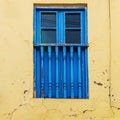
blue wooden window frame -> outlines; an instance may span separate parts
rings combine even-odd
[[[82,99],[88,98],[88,48],[87,25],[87,8],[85,7],[45,7],[35,6],[34,9],[34,60],[34,89],[36,98],[84,98]],[[65,43],[65,14],[68,13],[80,13],[81,18],[80,16],[81,29],[80,27],[81,33],[81,42],[76,44],[77,43]],[[41,43],[41,17],[41,13],[56,13],[56,43]],[[54,70],[56,69],[56,71],[50,71],[53,63],[52,62],[52,47],[54,47],[54,52],[56,57],[60,55],[59,51],[62,46],[62,57],[64,58],[64,56],[67,57],[67,50],[69,47],[69,56],[70,62],[71,63],[67,63],[69,60],[67,62],[67,58],[63,60],[63,67],[61,70],[63,69],[63,83],[65,80],[66,84],[62,86],[60,82],[59,84],[59,74],[58,72],[60,68],[58,64],[59,64],[59,60],[54,61],[56,65]],[[79,83],[75,83],[75,75],[73,74],[75,69],[74,68],[74,64],[75,64],[74,60],[72,60],[74,56],[74,54],[78,54],[77,61],[77,65],[82,66],[77,68],[77,79],[80,80],[80,90],[79,90],[78,86]],[[52,79],[51,72],[55,72],[55,79],[52,84]],[[68,74],[68,72],[66,67],[66,63],[71,65],[70,70]],[[44,67],[44,70],[47,63],[48,69],[48,73],[46,73],[43,69]],[[66,81],[66,78],[69,73],[70,75],[69,78],[70,76],[71,81]],[[45,74],[49,74],[47,76],[48,78],[45,78]],[[46,58],[44,58],[45,54],[46,54],[48,58]],[[45,64],[45,59],[49,60]],[[61,86],[61,90],[63,90],[61,93],[59,89]],[[44,52],[47,47],[47,53]],[[74,53],[75,49],[77,49],[76,53]],[[44,83],[45,79],[47,80],[46,83],[45,81]]]

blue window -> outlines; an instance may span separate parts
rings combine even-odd
[[[36,98],[88,98],[88,55],[87,50],[88,52],[87,31],[87,11],[86,7],[43,7],[35,6],[34,9],[34,89]]]

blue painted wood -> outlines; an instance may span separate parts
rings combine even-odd
[[[82,98],[83,98],[87,97],[85,95],[86,88],[84,87],[86,86],[85,83],[86,82],[85,77],[86,74],[85,71],[86,73],[85,68],[85,54],[84,56],[85,52],[83,48],[80,50],[82,51],[81,54],[81,68],[82,78],[81,82],[82,82],[81,86],[82,92]],[[82,12],[81,15],[81,28],[82,26],[81,35],[81,44],[84,44],[85,42],[85,19],[84,12]]]
[[[81,30],[81,28],[66,28],[66,30]]]
[[[84,11],[86,7],[82,6],[76,7],[77,6],[73,7],[69,6],[71,7],[68,7],[64,6],[66,7],[60,7],[50,6],[52,7],[48,6],[43,6],[45,7],[40,6],[36,6],[36,9],[42,11],[43,12],[47,12],[45,11],[50,12],[59,11],[63,11],[72,12],[72,14],[74,10],[76,12],[80,11]]]
[[[36,98],[39,98],[41,96],[41,92],[40,87],[41,87],[40,78],[40,61],[39,63],[40,59],[40,51],[38,49],[36,52],[36,68],[37,66],[36,75],[36,92],[37,90],[36,94]]]
[[[36,96],[37,91],[36,88],[37,90],[36,84],[37,86],[37,72],[35,71],[37,71],[36,67],[37,69],[36,60],[37,62],[36,57],[37,57],[36,53],[36,49],[34,49],[34,86],[35,98],[37,95]]]
[[[88,98],[88,51],[85,47],[85,98]]]
[[[56,60],[56,98],[59,98],[59,76],[58,69],[59,71],[58,64],[58,50],[59,52],[57,45],[55,48]]]
[[[43,29],[48,30],[56,30],[56,27],[41,27],[42,30],[45,30]]]
[[[66,78],[67,84],[66,83],[67,88],[66,86],[67,90],[67,98],[71,98],[71,68],[70,55],[70,47],[67,47],[67,51],[66,56],[67,57],[66,60],[66,67],[67,65],[66,72],[67,70],[66,74],[67,80]]]
[[[33,28],[34,32],[33,30],[34,35],[33,33],[34,39],[33,44],[36,44],[37,38],[36,39],[37,34],[36,36],[37,28],[36,30],[37,24],[37,20],[36,11],[36,7],[34,7],[34,17]]]
[[[86,88],[85,94],[85,98],[88,98],[88,86],[89,88],[88,83],[88,75],[89,77],[88,72],[88,50],[89,49],[85,48],[85,69],[86,73],[85,71],[86,75],[86,81],[85,79],[86,83],[84,84],[86,84],[85,88]],[[88,22],[87,15],[87,8],[85,8],[84,16],[85,18],[85,34],[86,32],[85,37],[85,43],[88,44],[88,24],[87,20]]]
[[[43,62],[44,60],[44,66],[43,64],[44,68],[44,98],[48,98],[49,97],[48,93],[49,95],[49,70],[48,72],[49,68],[49,65],[48,58],[49,60],[48,55],[48,46],[43,46],[44,48],[44,57]]]
[[[41,49],[41,87],[40,85],[41,89],[41,97],[44,97],[44,92],[43,94],[44,90],[44,47],[39,48]],[[38,62],[40,63],[39,60]]]
[[[51,50],[52,48],[51,54],[52,58],[51,56],[51,68],[52,82],[52,98],[56,98],[56,73],[55,75],[56,71],[56,64],[54,63],[56,63],[55,50],[55,46],[53,47],[52,45],[52,47]]]
[[[40,33],[41,35],[41,29],[40,28],[41,24],[40,20],[41,22],[41,16],[40,11],[37,11],[36,14],[37,18],[36,21],[37,19],[36,26],[36,36],[37,38],[36,43],[39,44],[40,44],[41,37]]]
[[[74,86],[73,85],[74,93],[74,98],[78,98],[78,56],[77,52],[78,54],[77,47],[74,46],[73,48],[74,48],[73,61],[73,76],[74,74],[73,78]]]
[[[85,86],[85,79],[86,81],[85,76],[86,75],[85,71],[86,73],[85,68],[85,53],[84,49],[80,49],[82,50],[82,57],[81,55],[82,59],[82,64],[81,62],[82,66],[81,69],[82,69],[81,73],[82,71],[82,87],[81,85],[82,91],[82,98],[83,98],[87,97],[85,95],[86,87],[85,89],[86,84]]]
[[[34,77],[35,85],[34,89],[36,90],[36,97],[38,98],[42,97],[49,98],[88,98],[88,52],[87,45],[88,47],[87,38],[87,11],[84,7],[84,9],[55,9],[50,9],[53,11],[48,11],[48,9],[35,8],[34,11]],[[77,12],[81,14],[81,28],[74,28],[78,30],[80,29],[81,31],[81,43],[79,44],[65,44],[65,10],[69,10],[67,12],[73,13],[77,13]],[[56,28],[41,28],[41,12],[56,12]],[[55,44],[41,44],[41,29],[56,29],[57,39],[57,43]]]
[[[82,48],[78,47],[78,97],[81,98],[82,98],[82,94],[81,83],[82,82],[81,79],[81,74],[82,76],[81,71],[81,49]]]
[[[63,12],[59,11],[58,13],[57,11],[57,26],[56,24],[57,28],[57,43],[62,44],[60,43],[64,43],[64,35],[65,37],[64,33],[65,34],[64,30],[65,26],[64,21],[65,21],[64,18],[65,17]]]
[[[87,49],[88,45],[89,44],[70,44],[72,43],[68,44],[64,43],[65,44],[60,44],[56,43],[56,44],[53,43],[49,44],[51,43],[45,44],[46,43],[43,43],[39,44],[35,44],[34,47],[47,46],[80,46],[82,49],[82,47],[86,47]]]
[[[37,91],[36,89],[37,81],[37,77],[36,70],[37,72],[36,66],[37,68],[36,63],[36,49],[34,49],[34,85],[35,97],[38,95],[36,95]],[[34,32],[33,30],[34,35],[34,39],[33,44],[36,44],[36,8],[34,6],[34,21],[33,26]]]
[[[59,98],[63,98],[63,47],[59,47],[59,60],[58,58],[59,62],[58,61],[59,67],[58,65],[59,68]]]
[[[49,63],[49,93],[48,94],[50,99],[52,96],[52,86],[51,73],[51,48],[52,47],[48,46],[48,57],[49,61],[48,59]]]
[[[74,55],[73,47],[70,47],[70,58],[71,66],[71,70],[70,75],[71,73],[71,80],[70,78],[71,82],[70,80],[71,84],[71,98],[74,98],[74,88],[73,90],[74,86],[74,82],[73,77],[74,77],[73,72],[73,53]]]
[[[81,16],[80,20],[81,18],[81,29],[82,27],[81,32],[81,44],[85,44],[85,19],[84,12],[81,12],[80,18]]]
[[[64,98],[67,98],[67,89],[66,91],[67,87],[66,89],[66,82],[67,84],[66,79],[66,47],[64,45],[63,50],[63,55],[64,67],[63,69],[64,73],[64,85],[63,83],[64,89]]]

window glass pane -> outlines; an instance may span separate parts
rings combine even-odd
[[[44,27],[56,27],[56,14],[54,13],[42,13],[41,16],[41,26]]]
[[[66,39],[66,43],[80,43],[81,39],[80,41],[80,30],[66,30],[66,37],[65,35]]]
[[[56,43],[56,30],[41,30],[41,43]]]
[[[76,28],[80,27],[80,14],[78,13],[66,13],[65,19],[66,18],[65,20],[66,28],[73,28],[78,27]]]

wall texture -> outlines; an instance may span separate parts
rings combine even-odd
[[[119,52],[120,48],[119,45],[120,33],[119,35],[120,27],[120,10],[119,6],[120,2],[119,0],[115,0],[110,2],[109,0],[95,0],[93,1],[87,0],[31,0],[0,0],[0,120],[64,120],[120,120],[120,90],[119,83],[120,57]],[[75,100],[73,99],[37,99],[33,98],[33,10],[34,4],[45,5],[76,5],[87,4],[88,8],[88,30],[89,52],[89,99],[86,100],[82,99]]]

